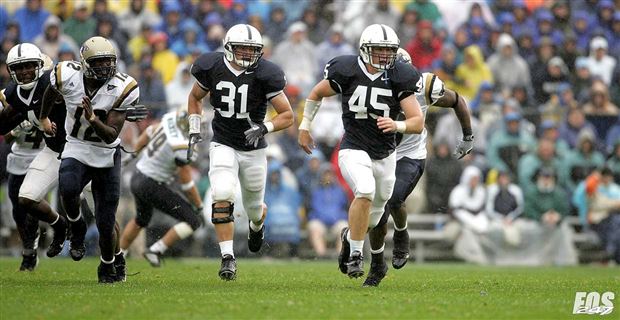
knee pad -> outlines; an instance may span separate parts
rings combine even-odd
[[[180,239],[184,239],[190,236],[194,231],[194,230],[189,224],[185,222],[181,222],[173,226],[173,228],[179,237]]]
[[[243,175],[244,174],[243,184],[242,187],[247,190],[253,192],[258,192],[264,189],[265,184],[266,180],[266,171],[264,167],[260,166],[254,166],[244,169]]]
[[[220,202],[222,201],[233,202],[235,198],[236,184],[236,177],[230,172],[222,170],[218,170],[210,174],[211,186],[212,197],[214,202]]]
[[[234,214],[233,216],[234,209],[234,205],[235,204],[231,203],[228,207],[220,208],[216,208],[214,203],[213,205],[212,203],[212,216],[211,220],[213,224],[223,224],[227,223],[234,222]],[[215,217],[216,212],[217,213],[222,214],[228,214],[228,216],[224,217]]]

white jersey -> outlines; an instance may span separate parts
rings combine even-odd
[[[187,164],[191,161],[187,161],[188,138],[183,135],[182,131],[178,128],[176,120],[176,112],[171,112],[164,115],[160,124],[156,126],[152,126],[148,127],[146,132],[149,137],[149,142],[143,151],[140,159],[137,164],[137,169],[145,175],[157,181],[168,184],[173,181],[176,175],[178,166]],[[193,158],[197,157],[196,151]]]
[[[422,74],[422,84],[421,93],[415,95],[420,105],[425,119],[428,108],[436,103],[445,93],[444,84],[436,75],[427,72]],[[426,159],[427,155],[426,145],[427,133],[426,127],[420,134],[404,134],[396,149],[396,153],[397,161],[404,157],[412,159]]]
[[[7,164],[6,168],[7,172],[16,175],[25,175],[29,166],[38,153],[45,147],[45,142],[43,139],[43,133],[29,123],[25,121],[26,122],[19,125],[22,126],[20,133],[14,141],[11,147],[11,152],[7,157]]]
[[[62,158],[73,158],[83,163],[93,167],[101,168],[114,166],[114,155],[116,148],[120,143],[120,138],[109,144],[105,143],[95,132],[83,115],[82,100],[86,93],[83,75],[83,68],[79,62],[71,61],[64,61],[58,63],[50,75],[50,81],[52,86],[62,93],[67,109],[67,114],[65,122],[66,137],[67,141],[62,154]],[[111,110],[122,111],[128,106],[137,103],[139,96],[139,91],[137,83],[131,76],[118,72],[93,94],[89,94],[94,112],[103,120]]]

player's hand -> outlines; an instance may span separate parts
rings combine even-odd
[[[192,208],[194,212],[194,214],[198,216],[201,221],[202,225],[205,225],[206,223],[203,212],[203,208],[202,204],[199,206],[192,204]]]
[[[51,136],[55,136],[57,128],[55,123],[50,121],[49,118],[43,118],[38,122],[40,122],[40,126],[43,130],[46,135]]]
[[[194,145],[203,141],[203,140],[200,133],[198,132],[196,133],[190,133],[189,136],[188,148],[187,152],[187,156],[186,156],[188,161],[193,161],[194,159],[193,155],[194,153]]]
[[[248,119],[248,121],[250,124],[251,128],[245,131],[244,132],[244,136],[245,134],[247,144],[252,145],[256,148],[257,147],[260,140],[264,135],[268,133],[268,130],[266,126],[262,123],[255,123]]]
[[[308,154],[312,154],[312,149],[316,148],[315,142],[314,142],[313,138],[308,130],[299,130],[298,139],[298,143],[301,148]]]
[[[92,122],[96,120],[96,117],[93,111],[91,101],[89,97],[85,96],[83,98],[82,105],[83,109],[84,107],[84,117],[88,122]]]
[[[138,122],[143,120],[147,118],[149,113],[148,108],[144,105],[134,105],[126,108],[126,120],[130,122]]]
[[[462,141],[459,142],[457,146],[453,155],[458,159],[462,159],[465,155],[469,154],[473,150],[474,142],[474,138],[473,134],[468,136],[464,137]]]
[[[13,137],[18,137],[25,133],[29,132],[32,129],[33,125],[27,120],[25,120],[17,126],[10,132]]]
[[[384,133],[388,133],[395,132],[397,131],[397,127],[395,122],[393,119],[384,117],[379,117],[377,120],[377,125],[380,130]]]

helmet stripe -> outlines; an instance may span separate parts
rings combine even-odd
[[[22,44],[19,44],[18,47],[18,57],[21,57],[21,48]]]
[[[387,33],[384,25],[382,24],[380,25],[382,29],[383,35],[384,40],[388,40],[387,35]]]
[[[251,40],[252,40],[252,33],[250,28],[249,25],[246,24],[245,26],[246,26],[248,33],[248,39]]]

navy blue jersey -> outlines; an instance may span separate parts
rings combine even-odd
[[[358,56],[352,55],[347,55],[334,58],[326,66],[324,72],[325,79],[329,81],[331,88],[342,95],[342,116],[345,132],[341,145],[341,149],[354,149],[366,151],[372,159],[384,159],[396,150],[395,133],[384,133],[378,128],[376,118],[381,117],[389,117],[395,120],[401,111],[400,101],[420,90],[420,75],[412,65],[397,60],[394,67],[384,72],[372,75],[367,72],[364,64]]]
[[[9,105],[19,114],[15,119],[19,123],[25,120],[29,121],[36,127],[40,129],[38,118],[39,117],[44,93],[50,82],[50,70],[40,76],[35,87],[30,90],[23,90],[12,80],[4,91],[4,98]],[[56,123],[57,128],[56,135],[53,137],[42,135],[45,140],[47,146],[52,150],[56,152],[61,152],[65,142],[65,134],[64,126],[66,111],[64,101],[60,100],[54,106],[48,117],[52,122]]]
[[[264,59],[260,59],[254,68],[241,71],[235,70],[229,63],[221,52],[202,54],[191,67],[191,72],[201,87],[210,92],[210,102],[216,111],[212,124],[214,134],[212,141],[220,143],[241,151],[249,151],[267,147],[265,140],[261,139],[257,147],[247,144],[244,133],[250,126],[249,120],[261,124],[264,120],[268,101],[282,92],[286,84],[286,80],[283,71],[276,65]]]

